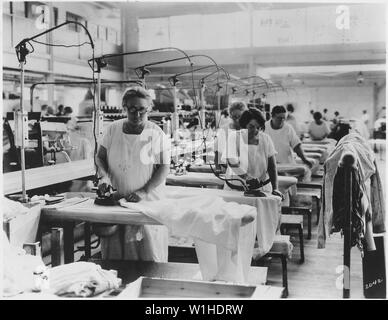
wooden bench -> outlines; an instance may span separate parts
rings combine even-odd
[[[321,183],[298,183],[297,186],[297,191],[296,195],[299,196],[307,196],[312,198],[316,202],[317,214],[317,225],[319,221],[319,217],[321,206],[321,202],[323,191],[323,184]]]
[[[281,217],[280,228],[280,232],[282,235],[286,234],[289,228],[295,228],[298,230],[299,238],[300,260],[300,264],[304,262],[304,254],[303,233],[303,216],[298,214],[282,214]]]
[[[283,296],[284,298],[288,297],[289,292],[288,287],[288,278],[287,265],[287,261],[292,254],[292,247],[290,247],[290,235],[276,235],[272,246],[269,252],[265,256],[258,259],[253,257],[254,264],[259,265],[264,262],[265,258],[278,258],[281,260],[282,268],[282,284],[284,288]]]
[[[308,227],[308,232],[307,239],[311,239],[312,231],[312,225],[311,218],[312,212],[311,208],[305,207],[297,207],[291,206],[293,207],[282,207],[281,210],[282,210],[282,214],[286,215],[290,215],[290,214],[294,215],[298,215],[307,216],[308,222],[307,221]]]

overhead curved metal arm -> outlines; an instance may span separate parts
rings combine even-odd
[[[43,35],[51,32],[64,26],[68,24],[75,24],[81,26],[86,32],[90,41],[90,45],[94,51],[94,43],[92,38],[88,30],[82,23],[74,21],[67,21],[59,25],[44,31],[32,37],[21,40],[15,47],[17,57],[19,62],[25,62],[25,58],[28,53],[30,53],[28,49],[26,47],[26,43],[28,43],[33,40]]]
[[[105,60],[110,58],[123,56],[141,54],[161,51],[174,50],[182,53],[184,56],[189,62],[192,68],[193,64],[193,62],[192,61],[186,52],[178,48],[174,47],[165,47],[163,48],[159,48],[147,50],[139,51],[135,51],[122,53],[112,54],[108,54],[93,58],[88,60],[88,63],[94,72],[101,72],[101,68],[105,67],[107,64]],[[95,70],[94,66],[94,62],[96,62],[97,66],[97,70]]]

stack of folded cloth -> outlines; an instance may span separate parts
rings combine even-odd
[[[118,289],[121,284],[121,279],[117,278],[117,272],[113,270],[105,270],[95,263],[87,262],[76,262],[55,267],[51,269],[49,277],[50,281],[50,291],[56,295],[70,297],[92,297],[108,291]]]
[[[1,196],[1,203],[3,214],[3,221],[7,221],[17,216],[22,215],[28,213],[29,209],[21,204],[20,202],[14,201],[7,198],[3,196]]]

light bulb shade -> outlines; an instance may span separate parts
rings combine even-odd
[[[362,72],[359,72],[358,76],[357,77],[357,82],[359,83],[363,83],[364,82],[364,78]]]

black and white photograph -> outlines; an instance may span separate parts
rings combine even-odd
[[[308,2],[286,1],[2,1],[1,76],[3,125],[1,213],[3,221],[0,265],[2,300],[147,300],[137,307],[145,318],[203,316],[245,316],[249,302],[261,300],[386,300],[387,287],[386,192],[386,78],[387,2],[381,1]],[[185,305],[172,304],[185,299]]]

